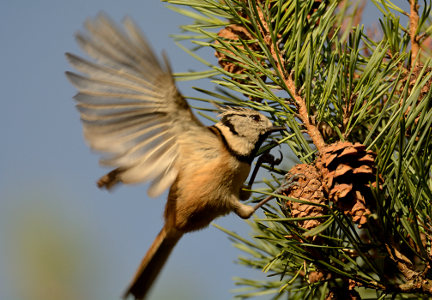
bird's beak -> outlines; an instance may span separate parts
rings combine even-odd
[[[268,130],[267,128],[267,132],[271,133],[272,132],[285,130],[286,128],[282,126],[274,126],[270,127]]]

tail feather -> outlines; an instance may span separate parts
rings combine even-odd
[[[182,233],[174,229],[167,229],[164,227],[155,239],[142,261],[130,285],[124,294],[123,298],[126,299],[129,295],[133,295],[137,299],[144,299],[168,258],[172,250],[182,235]]]

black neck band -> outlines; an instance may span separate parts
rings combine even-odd
[[[232,155],[238,160],[241,162],[245,162],[246,163],[251,164],[259,148],[265,139],[267,135],[261,135],[259,138],[258,142],[256,143],[254,148],[249,155],[243,155],[239,153],[231,148],[222,132],[218,127],[213,125],[208,128],[214,133],[220,137],[224,145],[231,155]]]

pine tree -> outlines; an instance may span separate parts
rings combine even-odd
[[[255,188],[253,201],[274,197],[264,208],[264,214],[249,221],[253,236],[247,238],[221,227],[244,253],[239,259],[240,264],[268,273],[267,281],[237,278],[236,283],[242,287],[235,296],[245,298],[270,294],[275,299],[424,299],[432,297],[432,129],[431,85],[432,81],[431,43],[432,23],[430,1],[424,1],[420,7],[416,0],[409,0],[409,10],[405,11],[389,0],[372,1],[380,16],[375,27],[361,24],[361,16],[367,1],[299,0],[166,0],[174,10],[191,18],[191,24],[182,26],[184,33],[174,36],[184,50],[203,63],[203,70],[176,74],[179,80],[209,80],[218,87],[214,90],[196,89],[204,95],[189,100],[225,105],[250,107],[267,114],[275,124],[287,127],[279,137],[268,142],[258,153],[268,158],[270,150],[279,148],[290,162],[275,166],[267,158],[261,188]],[[214,49],[215,57],[200,57],[200,48]],[[211,119],[209,105],[201,105],[201,114]],[[183,46],[189,40],[191,47]]]

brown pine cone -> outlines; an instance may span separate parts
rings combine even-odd
[[[244,49],[244,47],[240,40],[244,41],[249,49],[256,52],[260,50],[260,46],[255,42],[249,42],[254,39],[254,38],[246,28],[240,25],[232,24],[219,31],[218,36],[224,38],[228,44],[230,43],[235,45],[239,49]],[[241,62],[237,60],[234,53],[230,51],[225,49],[223,53],[216,50],[215,55],[217,57],[219,65],[225,70],[233,74],[242,74],[246,73],[246,69]],[[254,101],[260,101],[263,99],[248,95],[249,98]],[[261,78],[264,82],[266,80],[266,76],[262,74]],[[235,79],[236,81],[243,82],[243,80]],[[219,42],[215,40],[215,45],[219,44]],[[264,64],[264,61],[260,62]]]
[[[410,95],[416,83],[419,79],[420,74],[424,66],[419,65],[415,66],[410,75],[410,70],[405,71],[400,80],[401,84],[397,92],[402,95],[403,91],[405,87],[408,80],[408,95]],[[418,105],[427,95],[432,85],[432,76],[421,88],[417,100]],[[432,72],[432,68],[428,67],[423,74],[421,79],[427,76]],[[406,135],[409,136],[412,134],[412,129],[410,125],[406,130]],[[407,117],[412,108],[411,106],[408,106],[405,111],[404,115]],[[419,114],[414,121],[414,124],[417,125],[420,115]],[[400,105],[403,106],[403,96],[400,100]],[[429,107],[425,108],[428,109]]]
[[[285,176],[287,179],[292,181],[287,190],[281,192],[283,194],[293,198],[318,204],[325,204],[326,200],[324,197],[323,188],[319,172],[313,165],[302,164],[298,164],[291,169]],[[324,215],[325,211],[324,207],[311,204],[291,201],[287,201],[285,205],[289,208],[291,216],[296,218],[309,217],[315,217]],[[299,226],[306,229],[311,229],[321,224],[323,220],[319,219],[311,219],[297,222]]]
[[[329,200],[336,204],[346,215],[351,216],[353,220],[360,227],[367,222],[367,217],[371,212],[369,207],[373,207],[372,195],[370,191],[370,183],[376,182],[376,169],[374,165],[376,154],[369,150],[363,145],[359,143],[353,144],[349,142],[339,142],[328,145],[322,153],[315,164],[322,176],[322,180],[325,192],[328,196]]]

